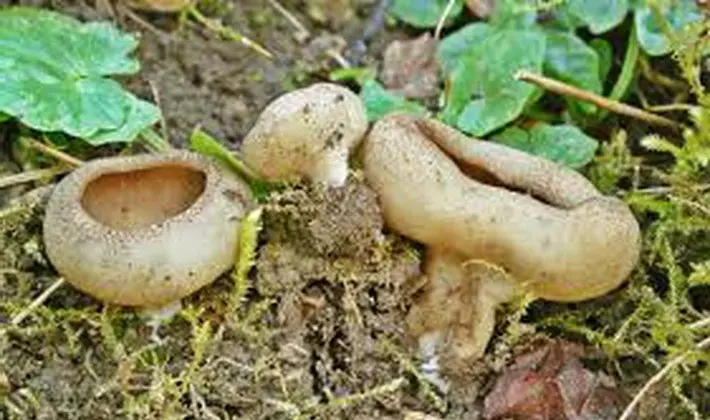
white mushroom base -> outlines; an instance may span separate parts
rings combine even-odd
[[[427,281],[417,293],[415,304],[409,313],[407,322],[410,335],[418,340],[420,354],[426,361],[423,370],[433,381],[443,386],[432,368],[438,366],[442,353],[446,353],[456,360],[475,360],[483,355],[494,330],[496,307],[500,304],[512,300],[518,289],[512,279],[499,267],[480,260],[466,260],[449,253],[429,248],[427,252],[424,270]]]

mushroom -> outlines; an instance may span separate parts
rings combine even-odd
[[[335,84],[318,83],[305,88],[296,90],[281,96],[269,104],[263,111],[255,124],[244,139],[241,149],[245,163],[256,171],[266,180],[280,182],[298,182],[305,178],[309,181],[335,187],[344,185],[348,174],[348,159],[351,152],[360,142],[366,133],[368,125],[364,107],[359,97],[348,89]]]
[[[598,297],[618,287],[631,272],[639,256],[640,233],[637,221],[623,201],[603,195],[579,173],[547,160],[502,145],[470,138],[435,120],[399,114],[391,114],[376,123],[364,143],[363,157],[366,179],[378,194],[387,225],[395,231],[426,246],[424,269],[427,281],[408,319],[411,334],[418,339],[421,348],[430,351],[433,342],[445,340],[456,358],[481,357],[494,330],[495,306],[524,291],[546,300],[570,302]]]
[[[209,158],[192,152],[174,151],[167,153],[98,159],[85,163],[62,180],[54,189],[47,205],[43,231],[46,253],[57,271],[74,287],[104,302],[158,311],[165,307],[174,307],[183,298],[210,283],[232,266],[238,244],[238,229],[241,219],[253,199],[248,186]]]

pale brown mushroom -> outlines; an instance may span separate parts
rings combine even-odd
[[[87,162],[63,179],[55,188],[49,200],[44,221],[44,241],[48,257],[58,272],[76,288],[104,302],[144,308],[159,308],[171,305],[213,281],[232,266],[237,249],[240,220],[252,201],[252,196],[248,186],[212,160],[196,153],[177,151],[163,154],[151,154],[100,159]]]
[[[350,154],[363,138],[368,127],[364,106],[359,97],[345,87],[328,83],[318,83],[305,88],[299,89],[280,96],[265,108],[241,145],[244,162],[268,181],[296,182],[306,180],[331,186],[343,186],[348,174],[348,161]]]
[[[409,318],[410,329],[423,345],[434,336],[445,334],[457,356],[466,358],[482,356],[492,333],[496,305],[509,299],[518,291],[524,290],[542,299],[568,302],[598,297],[618,287],[631,272],[639,256],[640,234],[638,222],[622,200],[602,195],[580,174],[555,163],[502,145],[470,138],[435,120],[393,113],[377,122],[364,142],[364,167],[367,180],[378,194],[387,225],[400,234],[426,245],[427,260],[425,266],[428,282]]]

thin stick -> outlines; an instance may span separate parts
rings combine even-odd
[[[515,79],[535,84],[545,89],[558,94],[573,97],[577,99],[592,103],[604,109],[620,114],[639,119],[654,124],[678,129],[679,125],[675,122],[666,118],[617,101],[610,100],[594,93],[578,88],[556,80],[524,70],[520,70],[514,75]]]
[[[693,352],[704,349],[710,345],[710,337],[706,337],[706,338],[697,344],[696,344],[695,349],[687,351],[673,359],[668,363],[658,372],[654,376],[648,380],[635,396],[631,402],[626,408],[618,420],[628,420],[644,396],[648,393],[651,388],[659,382],[675,367],[684,361],[684,359]]]
[[[233,29],[227,27],[212,19],[206,17],[193,5],[188,7],[187,12],[199,22],[204,25],[209,29],[227,38],[241,43],[247,47],[270,59],[274,59],[274,55],[264,47]]]
[[[56,166],[58,167],[47,168],[23,172],[0,178],[0,188],[4,188],[20,184],[53,177],[70,171],[71,167],[61,166]]]
[[[61,161],[69,164],[73,166],[81,166],[84,162],[70,155],[56,149],[37,140],[30,138],[25,138],[29,145],[39,151],[55,158]]]
[[[273,7],[285,18],[296,28],[297,32],[293,37],[300,43],[302,43],[311,36],[310,31],[290,12],[280,3],[276,0],[268,0],[271,6]]]
[[[60,277],[48,288],[34,300],[31,303],[31,304],[24,309],[11,320],[11,325],[16,326],[20,324],[32,311],[44,303],[51,295],[55,291],[65,283],[65,279]]]
[[[162,107],[160,95],[157,86],[153,80],[148,81],[154,100],[155,98],[156,105],[160,111],[160,117],[161,133],[163,138],[165,142],[170,143],[170,140],[168,134],[167,128],[167,124],[165,119],[165,115]]]
[[[455,3],[455,0],[449,0],[438,21],[434,34],[434,38],[439,41],[441,33],[446,20],[451,12]]]

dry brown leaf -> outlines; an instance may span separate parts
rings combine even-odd
[[[621,392],[616,386],[612,378],[604,374],[586,369],[580,359],[587,353],[581,345],[559,340],[547,342],[541,347],[520,356],[514,362],[497,380],[493,389],[485,398],[484,419],[521,418],[534,420],[593,419],[597,420],[616,419],[624,408],[624,400]]]
[[[392,92],[409,98],[424,98],[436,95],[439,91],[440,76],[438,64],[435,59],[435,52],[437,41],[428,32],[418,38],[404,41],[395,41],[389,44],[384,54],[381,78],[384,85]]]

